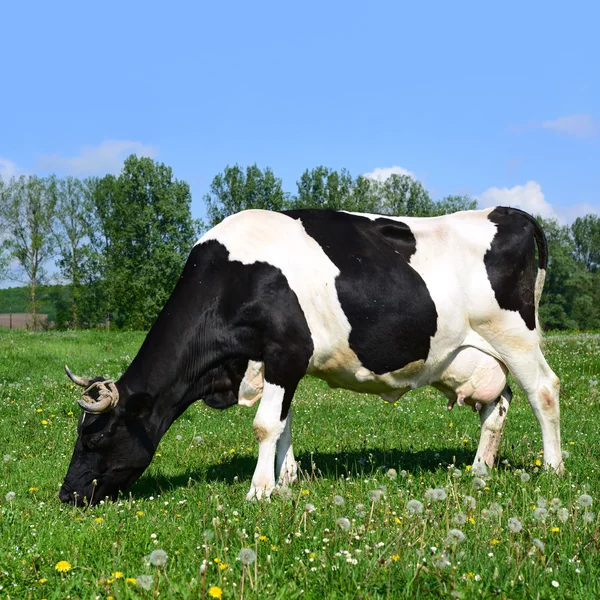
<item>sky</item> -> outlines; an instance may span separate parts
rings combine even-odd
[[[270,166],[291,193],[304,169],[320,165],[383,177],[393,172],[410,173],[423,182],[435,200],[449,194],[470,194],[483,206],[507,204],[568,223],[578,216],[600,210],[600,2],[388,2],[384,1],[222,2],[7,2],[2,7],[0,102],[0,174],[5,178],[23,173],[85,176],[119,172],[125,157],[132,152],[162,161],[191,186],[194,217],[204,216],[204,197],[215,174],[232,164]]]

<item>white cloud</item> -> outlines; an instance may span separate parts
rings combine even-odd
[[[0,157],[0,176],[4,181],[8,181],[12,177],[19,176],[22,172],[15,163],[7,159]]]
[[[118,173],[121,169],[125,158],[131,154],[154,158],[158,152],[158,147],[137,141],[119,140],[106,140],[96,146],[83,146],[79,155],[70,157],[55,155],[41,155],[36,166],[38,170],[63,172],[74,175],[90,175],[110,173]]]
[[[518,185],[511,188],[503,188],[491,187],[476,197],[481,207],[504,206],[511,206],[520,208],[534,215],[540,215],[544,218],[555,218],[564,221],[556,213],[552,206],[546,201],[543,193],[540,184],[534,181],[529,181],[524,185]]]
[[[387,180],[390,176],[394,174],[401,175],[406,175],[416,180],[417,178],[416,174],[410,171],[399,166],[393,166],[391,167],[375,168],[372,172],[364,173],[365,177],[381,182]]]
[[[542,128],[551,130],[558,133],[578,137],[593,137],[598,131],[598,125],[590,114],[575,114],[557,118],[554,120],[546,120],[541,123]]]

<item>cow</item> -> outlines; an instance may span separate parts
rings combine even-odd
[[[525,392],[542,431],[545,467],[563,472],[559,419],[559,381],[542,354],[538,310],[548,261],[547,242],[542,229],[532,216],[516,208],[499,207],[428,218],[415,218],[321,210],[268,211],[250,210],[231,215],[205,234],[194,246],[174,290],[129,367],[117,381],[68,375],[83,388],[77,443],[59,497],[64,502],[96,502],[128,488],[149,465],[161,438],[173,422],[198,398],[217,410],[259,402],[253,426],[258,446],[258,460],[247,499],[268,498],[277,485],[293,483],[298,477],[291,439],[292,401],[298,383],[307,374],[323,379],[331,386],[372,394],[394,402],[408,391],[430,384],[445,393],[448,407],[467,405],[480,414],[481,436],[473,465],[483,471],[494,464],[512,395],[506,379],[509,372]]]

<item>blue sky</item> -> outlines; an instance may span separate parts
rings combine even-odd
[[[0,172],[4,177],[23,172],[87,175],[118,171],[124,157],[133,150],[164,162],[192,186],[194,216],[205,214],[202,198],[215,174],[229,164],[270,166],[291,192],[303,169],[321,164],[358,174],[386,168],[414,173],[436,198],[453,193],[470,193],[483,205],[509,203],[569,222],[578,215],[600,210],[600,35],[600,4],[593,2],[454,2],[256,2],[42,2],[3,3],[0,48],[3,57],[0,102]]]

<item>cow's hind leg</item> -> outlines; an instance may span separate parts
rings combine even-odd
[[[289,485],[296,482],[298,478],[297,473],[298,468],[294,456],[292,442],[291,431],[292,411],[290,407],[285,424],[284,429],[277,442],[276,451],[276,467],[275,472],[278,485]]]
[[[508,410],[512,397],[512,392],[510,388],[507,384],[499,397],[493,402],[484,404],[480,412],[481,426],[481,431],[479,444],[473,465],[473,469],[481,473],[487,472],[487,467],[492,468],[496,459],[503,430]]]

